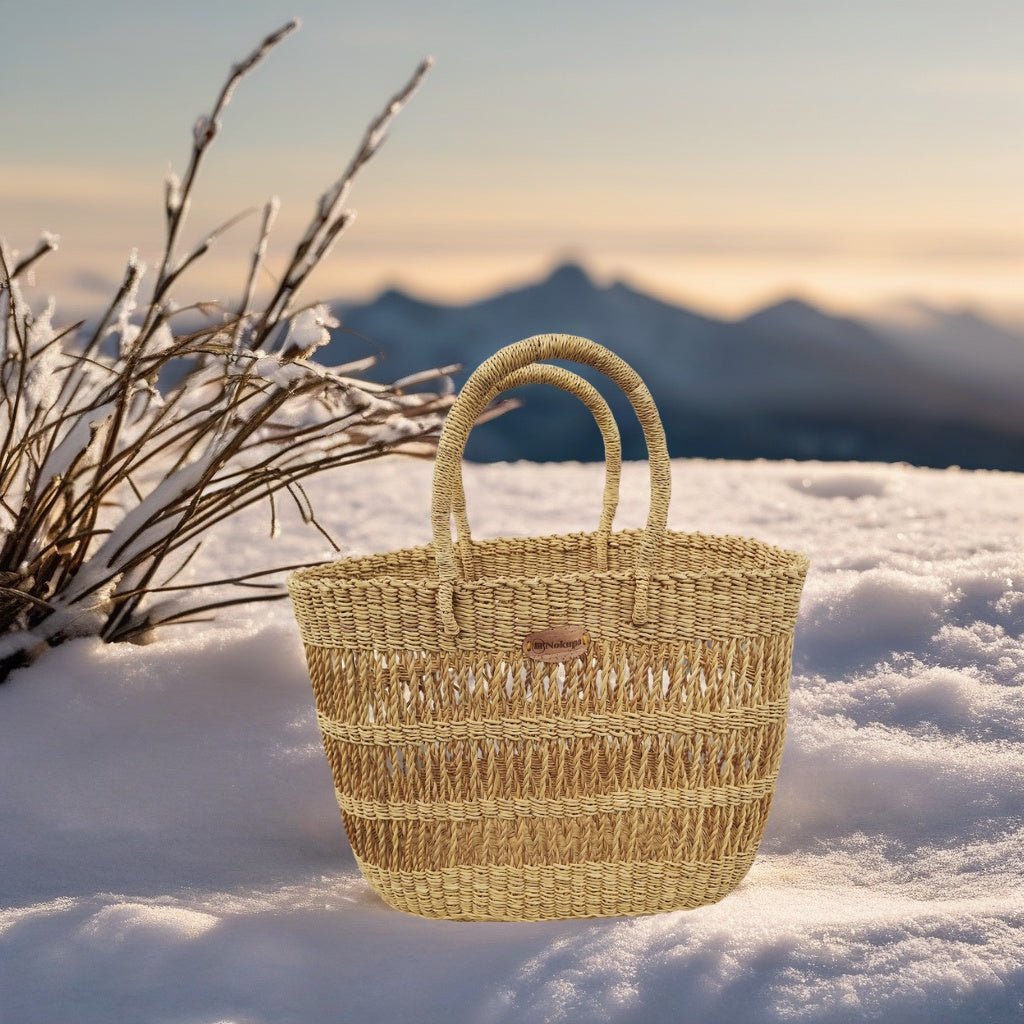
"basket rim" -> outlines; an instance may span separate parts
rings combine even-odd
[[[403,576],[387,572],[366,576],[348,575],[351,570],[378,562],[382,558],[405,558],[430,559],[434,554],[433,542],[407,548],[356,555],[303,567],[288,574],[286,581],[290,591],[305,589],[319,591],[349,587],[435,588],[441,583],[437,575]],[[656,570],[650,574],[651,581],[701,581],[722,578],[735,578],[769,580],[790,578],[805,575],[811,562],[806,554],[745,536],[669,530],[664,533],[664,540],[677,543],[711,541],[718,545],[738,541],[779,560],[779,564],[766,568],[721,566],[697,570]],[[528,580],[552,581],[629,580],[636,576],[635,568],[620,570],[587,569],[576,572],[556,572],[489,575],[458,582],[459,591],[468,591]],[[588,541],[598,536],[597,530],[539,536],[502,537],[474,539],[470,542],[473,549],[512,543],[539,543],[565,540]],[[614,531],[609,539],[612,544],[618,538],[640,539],[644,533],[641,528]]]

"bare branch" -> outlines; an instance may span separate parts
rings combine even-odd
[[[292,298],[317,264],[327,253],[329,241],[333,241],[352,217],[343,207],[358,173],[377,153],[386,138],[388,128],[418,88],[434,63],[429,56],[419,65],[405,85],[390,100],[383,110],[368,127],[356,152],[340,176],[319,198],[316,211],[303,236],[295,248],[288,266],[255,331],[256,343],[261,345],[274,327],[287,315]]]
[[[47,233],[41,237],[36,250],[16,264],[10,274],[10,279],[16,279],[23,275],[29,268],[39,260],[57,249],[59,244],[59,236]]]
[[[193,134],[193,147],[183,181],[175,190],[169,189],[167,202],[168,228],[163,258],[156,280],[154,302],[160,302],[171,282],[169,276],[179,235],[185,220],[197,175],[204,156],[220,129],[220,118],[229,103],[238,84],[271,50],[300,26],[300,20],[294,19],[270,34],[244,59],[233,66],[209,114],[198,118]]]

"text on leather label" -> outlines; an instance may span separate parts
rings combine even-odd
[[[523,652],[530,659],[543,662],[564,662],[580,657],[587,651],[590,641],[589,629],[579,625],[564,625],[531,633],[523,639]]]

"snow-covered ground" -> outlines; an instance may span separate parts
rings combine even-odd
[[[83,639],[53,651],[0,689],[0,1018],[4,1024],[146,1022],[173,1024],[325,1022],[655,1022],[842,1021],[1020,1023],[1024,1012],[1024,476],[857,465],[676,462],[672,527],[744,534],[807,551],[812,559],[798,635],[789,730],[778,792],[761,853],[742,887],[716,906],[646,918],[523,925],[428,922],[387,909],[360,879],[341,826],[298,640],[288,604],[254,606],[209,625],[182,628],[149,647],[107,646]],[[600,467],[516,464],[468,467],[469,508],[477,536],[593,528],[601,489]],[[313,489],[322,518],[357,552],[427,541],[430,464],[392,459],[342,470]],[[227,531],[203,557],[214,572],[323,557],[320,535],[292,524],[269,548],[260,518]],[[628,465],[618,525],[638,525],[646,512],[646,466]]]

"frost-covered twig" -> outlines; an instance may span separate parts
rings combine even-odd
[[[0,677],[47,646],[81,634],[142,643],[158,628],[246,601],[283,597],[280,585],[253,581],[284,569],[261,568],[243,576],[178,583],[210,530],[256,502],[270,501],[272,531],[277,523],[276,493],[291,494],[304,521],[323,532],[301,482],[317,472],[417,446],[435,434],[449,401],[448,392],[410,392],[407,386],[370,384],[357,376],[372,359],[329,369],[313,360],[337,323],[323,305],[294,306],[296,293],[351,215],[343,206],[355,174],[379,149],[385,130],[430,67],[426,61],[370,127],[345,171],[320,200],[316,214],[288,260],[269,301],[256,298],[278,201],[266,203],[255,248],[242,278],[241,299],[230,314],[226,303],[179,303],[174,294],[184,270],[202,258],[214,238],[239,220],[232,217],[184,257],[175,252],[198,173],[236,84],[297,25],[294,21],[268,36],[246,59],[233,67],[210,112],[197,123],[185,178],[169,177],[164,198],[168,230],[149,299],[140,296],[147,269],[133,253],[110,305],[85,337],[53,326],[53,305],[36,314],[21,291],[24,277],[57,243],[49,234],[23,259],[0,244]],[[444,369],[416,376],[416,384],[442,378]],[[234,594],[210,597],[213,587],[236,588]],[[168,387],[165,375],[175,367],[181,379]]]

